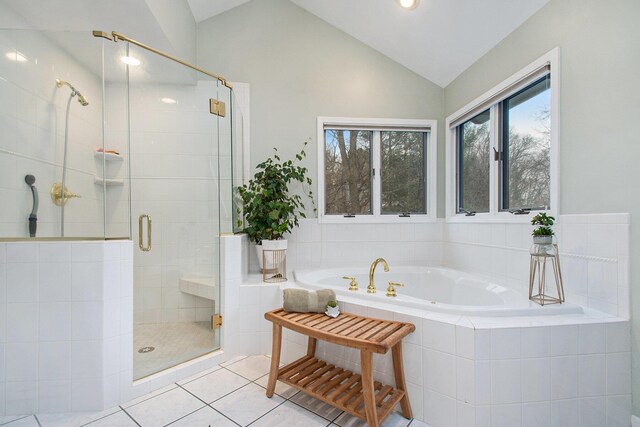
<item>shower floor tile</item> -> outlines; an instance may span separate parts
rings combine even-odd
[[[215,349],[215,336],[209,322],[183,322],[177,323],[141,324],[134,325],[134,378],[138,379],[152,374],[208,353]],[[153,351],[140,354],[139,350],[146,347],[154,347]]]

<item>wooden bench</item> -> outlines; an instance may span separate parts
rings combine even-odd
[[[273,396],[277,380],[285,383],[367,422],[368,426],[377,427],[389,414],[399,402],[403,416],[410,419],[412,415],[404,378],[402,355],[402,339],[415,330],[415,325],[408,323],[382,320],[345,313],[341,313],[337,318],[331,318],[323,314],[286,312],[282,308],[265,313],[265,318],[273,323],[273,335],[271,369],[266,394],[268,398]],[[360,350],[361,374],[359,375],[327,363],[315,357],[317,339]],[[305,356],[279,369],[281,352],[282,326],[308,336],[308,348]],[[395,388],[373,380],[373,353],[385,354],[391,347],[395,380]]]

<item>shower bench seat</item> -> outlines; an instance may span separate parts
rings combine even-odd
[[[410,419],[412,415],[404,377],[402,357],[402,339],[415,330],[414,324],[365,317],[342,312],[337,318],[332,318],[320,313],[308,313],[286,312],[282,308],[265,313],[265,319],[273,323],[273,337],[271,366],[266,395],[272,398],[278,380],[367,422],[368,426],[377,427],[387,417],[399,402],[403,416]],[[357,374],[328,363],[315,356],[317,339],[360,350],[361,374]],[[308,336],[307,354],[299,359],[283,367],[279,367],[280,363],[282,327],[289,329]],[[384,385],[373,379],[373,353],[384,354],[391,348],[392,353],[395,382],[395,388],[389,385]]]
[[[215,281],[214,277],[202,276],[192,276],[188,277],[184,277],[179,280],[179,288],[182,292],[199,297],[212,300],[216,300],[216,294]]]

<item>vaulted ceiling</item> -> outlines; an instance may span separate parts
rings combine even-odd
[[[410,11],[402,9],[395,0],[289,0],[306,10],[422,76],[443,87],[447,85],[466,69],[548,2],[550,0],[422,0],[417,9]],[[244,3],[250,0],[187,0],[196,20],[200,22]]]

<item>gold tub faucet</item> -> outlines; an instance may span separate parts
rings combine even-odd
[[[385,259],[381,258],[376,258],[371,265],[369,275],[369,284],[367,290],[368,293],[374,293],[376,292],[376,288],[374,282],[374,278],[375,270],[378,264],[382,262],[384,269],[385,273],[386,272],[390,271],[387,263]]]

